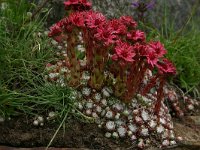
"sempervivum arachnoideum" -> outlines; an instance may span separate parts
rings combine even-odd
[[[135,122],[138,126],[139,125],[145,124],[144,123],[141,117],[139,116],[135,116],[134,120],[135,118]]]
[[[115,111],[114,111],[108,107],[106,109],[105,118],[110,119],[114,119],[116,114]]]
[[[102,108],[106,108],[108,105],[107,99],[101,99],[100,102],[101,103],[99,103]]]
[[[101,93],[96,92],[96,93],[93,94],[92,97],[95,102],[99,102],[102,98],[102,97]]]
[[[87,98],[88,97],[90,96],[91,92],[91,88],[87,87],[83,87],[81,91],[83,96]]]
[[[108,121],[105,123],[105,127],[107,131],[114,131],[116,127],[116,125],[114,121]]]
[[[119,137],[123,138],[127,135],[127,131],[126,126],[121,125],[121,127],[120,125],[117,129],[117,131],[119,135]]]
[[[124,110],[124,106],[120,103],[116,103],[111,107],[117,112],[122,112]]]
[[[103,96],[103,97],[107,98],[111,96],[113,94],[113,90],[112,89],[108,87],[103,87],[105,88],[102,88],[101,92]]]
[[[197,108],[199,106],[199,102],[197,100],[193,99],[192,98],[188,96],[184,96],[184,100],[186,108],[189,112],[193,112],[196,105]]]
[[[148,111],[143,109],[140,113],[141,113],[141,116],[144,122],[148,122],[146,121],[150,120],[150,114],[149,116],[150,112]]]
[[[149,136],[149,131],[148,127],[147,127],[143,125],[140,127],[139,133],[140,131],[140,136],[146,137]]]
[[[90,99],[84,101],[84,105],[83,112],[88,116],[92,116],[94,106],[94,102]]]

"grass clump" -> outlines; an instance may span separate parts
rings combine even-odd
[[[199,5],[199,2],[194,4],[191,10],[191,11],[188,15],[187,19],[180,29],[178,31],[175,27],[175,23],[176,24],[175,20],[169,18],[169,17],[165,16],[166,20],[165,18],[164,24],[161,29],[160,36],[165,44],[165,45],[168,50],[168,58],[170,58],[175,64],[177,68],[178,74],[174,81],[174,83],[178,84],[184,91],[187,94],[191,94],[197,98],[199,98],[200,96],[200,92],[199,94],[200,88],[200,53],[199,55],[200,47],[200,42],[199,44],[200,36],[200,29],[197,24],[199,20],[197,16],[198,11],[197,9]],[[169,14],[168,13],[167,11],[165,15]]]
[[[165,43],[167,44],[165,44],[168,50],[168,56],[176,65],[178,71],[178,75],[174,82],[181,86],[181,88],[185,89],[187,93],[191,93],[195,95],[195,97],[199,97],[200,76],[200,54],[199,56],[200,45],[198,41],[200,40],[200,36],[199,35],[200,31],[192,31],[190,32],[185,34],[179,37],[175,42],[172,40],[166,40]]]
[[[34,20],[28,22],[30,12],[29,12],[32,8],[31,4],[24,0],[19,0],[14,2],[11,0],[1,2],[1,5],[5,5],[5,9],[0,9],[0,50],[1,48],[0,55],[0,116],[6,116],[24,114],[30,115],[34,115],[40,113],[45,113],[49,110],[58,111],[60,116],[64,116],[65,111],[73,107],[74,100],[72,94],[72,89],[66,87],[64,88],[59,87],[53,84],[48,83],[45,79],[46,72],[45,69],[45,64],[50,61],[54,61],[53,59],[56,52],[49,46],[50,40],[45,36],[43,31],[44,27],[45,18],[40,19],[36,16]]]

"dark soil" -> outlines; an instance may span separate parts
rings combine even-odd
[[[131,144],[127,142],[128,140],[119,141],[119,140],[108,139],[104,137],[104,133],[100,130],[102,129],[97,128],[96,124],[81,123],[77,121],[68,121],[65,131],[64,131],[62,127],[61,129],[58,133],[52,144],[52,146],[57,147],[80,148],[99,149],[116,149],[120,147],[127,148],[131,147]],[[52,137],[59,125],[60,124],[53,123],[55,124],[47,124],[42,127],[36,127],[32,124],[33,120],[24,119],[24,117],[20,117],[22,118],[14,118],[9,121],[5,121],[4,123],[0,123],[0,145],[4,145],[18,147],[34,147],[47,146]]]
[[[112,150],[136,149],[129,141],[129,139],[119,140],[109,139],[104,137],[104,132],[95,125],[97,124],[90,124],[81,122],[74,120],[67,120],[65,132],[62,127],[53,142],[51,146],[56,147],[79,148],[97,149]],[[47,146],[52,137],[59,125],[59,123],[50,123],[52,122],[46,124],[42,127],[36,127],[32,124],[33,120],[31,120],[23,116],[20,118],[13,118],[2,123],[0,123],[0,145],[3,145],[15,147],[43,147]],[[175,131],[177,135],[182,136],[184,140],[181,145],[175,148],[170,149],[177,150],[200,150],[200,126],[195,125],[187,120],[181,120],[175,121]],[[155,150],[158,148],[149,148],[149,150]]]

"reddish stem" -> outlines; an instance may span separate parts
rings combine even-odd
[[[156,80],[157,80],[159,76],[157,75],[156,75],[152,78],[151,79],[149,83],[148,83],[141,93],[144,97],[150,90],[152,88],[156,85]]]
[[[161,77],[160,79],[160,83],[157,95],[157,100],[155,105],[155,109],[154,110],[156,115],[159,116],[159,112],[160,112],[161,105],[163,98],[164,94],[163,89],[165,81],[164,77]]]

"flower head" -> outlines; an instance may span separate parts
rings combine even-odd
[[[129,27],[134,28],[138,25],[137,24],[133,19],[131,16],[122,16],[122,18],[121,16],[119,20],[125,25]]]
[[[165,49],[162,43],[158,42],[151,42],[148,44],[149,48],[149,49],[153,49],[150,51],[155,51],[156,55],[159,57],[163,57],[164,53],[165,55],[167,51]]]
[[[146,56],[146,45],[138,43],[136,43],[135,45],[134,43],[133,49],[134,47],[134,51],[136,52],[136,55],[137,53],[139,57],[144,56]]]
[[[155,52],[153,51],[151,51],[147,53],[146,56],[148,64],[150,64],[151,67],[153,67],[157,64],[158,60],[158,58]]]
[[[102,24],[104,25],[100,25],[97,29],[97,32],[94,36],[97,40],[105,42],[104,43],[104,45],[109,46],[107,45],[113,44],[117,36],[115,34],[114,36],[114,31],[112,27],[111,27],[107,24]]]
[[[160,73],[163,74],[170,74],[175,75],[176,73],[176,69],[172,62],[165,58],[163,58],[163,59],[159,61],[156,65],[159,70]]]
[[[54,25],[50,28],[50,32],[48,34],[49,37],[57,36],[58,35],[62,32],[62,29],[59,23],[58,23]]]
[[[132,40],[135,42],[140,42],[141,40],[141,42],[145,41],[145,33],[139,30],[132,30],[131,32],[127,33],[127,39]]]
[[[89,12],[85,12],[85,20],[87,27],[92,28],[96,28],[100,25],[104,23],[105,23],[106,19],[104,15],[102,13],[91,11],[87,11]]]
[[[84,19],[84,13],[80,12],[77,12],[70,14],[69,18],[69,22],[70,22],[74,25],[80,27],[84,27],[85,26]]]
[[[134,61],[133,58],[136,54],[135,53],[133,49],[133,46],[129,45],[128,43],[122,42],[118,42],[117,47],[116,45],[115,50],[116,54],[113,55],[118,58],[119,58],[128,62],[132,62]]]
[[[164,48],[163,44],[162,44],[159,42],[151,42],[147,44],[146,49],[144,53],[145,57],[146,56],[148,64],[150,64],[152,67],[157,65],[158,60],[164,56],[165,53],[166,55],[166,50]]]
[[[114,19],[109,22],[110,27],[112,27],[113,28],[115,33],[118,34],[124,34],[128,31],[127,30],[126,26],[122,23],[123,22],[117,19]]]

